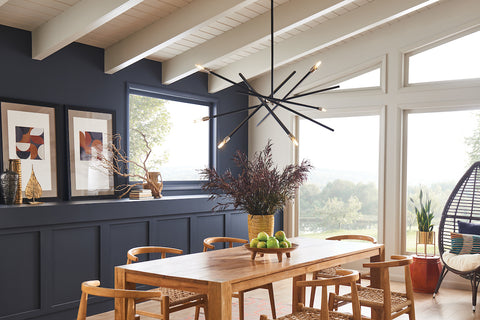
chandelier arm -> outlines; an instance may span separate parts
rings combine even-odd
[[[301,94],[297,94],[291,97],[286,98],[286,100],[296,99],[302,97],[310,95],[327,91],[339,88],[341,87],[339,85],[335,85],[337,86],[334,86],[318,90]]]
[[[232,111],[219,114],[213,115],[209,117],[205,120],[210,120],[214,118],[220,117],[231,114],[238,113],[261,106],[261,104],[257,104],[257,105],[249,107],[244,107],[246,108],[239,109]],[[205,118],[207,118],[206,116]]]
[[[283,100],[281,100],[273,98],[274,99],[268,99],[276,103],[286,103],[298,106],[322,111],[325,108],[321,107],[317,107],[310,105],[305,104],[291,101]]]
[[[306,79],[309,75],[316,71],[316,68],[311,68],[293,87],[286,93],[282,100],[287,99],[290,94]],[[269,115],[270,114],[267,114],[258,122],[256,126],[258,127]],[[274,106],[272,110],[275,110],[277,107],[278,106]]]
[[[264,105],[262,104],[255,106],[258,107],[243,120],[238,124],[236,128],[232,130],[233,131],[229,133],[228,136],[229,137],[231,138],[247,121]]]
[[[208,73],[213,75],[230,83],[233,85],[234,85],[245,90],[245,87],[225,77],[211,70],[208,70]]]
[[[289,138],[298,143],[295,137],[294,136],[283,123],[268,105],[268,103],[263,96],[256,92],[253,88],[248,82],[246,78],[240,72],[240,77],[241,77],[245,84],[250,90],[251,91],[255,93],[257,97],[262,103],[265,108],[269,111],[277,122],[282,128],[285,132]]]
[[[316,110],[320,110],[324,109],[321,107],[317,107],[301,103],[296,102],[288,101],[284,99],[278,99],[270,97],[265,96],[255,92],[256,91],[252,91],[253,93],[243,91],[239,91],[239,93],[249,95],[255,96],[259,98],[265,99],[277,105],[271,110],[273,110],[281,103],[287,103],[292,104],[298,106],[309,108]]]
[[[306,119],[331,131],[334,131],[334,129],[327,126],[305,115],[280,103],[277,105],[293,113]]]
[[[284,80],[283,81],[279,86],[276,86],[278,87],[274,90],[274,94],[290,80],[292,76],[296,74],[296,71],[294,71]]]

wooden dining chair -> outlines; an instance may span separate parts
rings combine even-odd
[[[391,261],[367,263],[362,266],[368,268],[374,268],[379,270],[382,289],[362,286],[357,286],[358,294],[358,298],[361,306],[369,307],[374,310],[379,314],[381,319],[390,320],[398,317],[404,314],[408,314],[410,320],[415,320],[415,314],[413,290],[409,266],[413,261],[412,257],[393,255]],[[390,286],[389,273],[389,269],[395,267],[403,267],[405,280],[405,293],[395,292],[391,291]],[[335,302],[342,301],[351,302],[353,298],[351,294],[339,295],[330,292],[329,309],[332,310]]]
[[[207,299],[206,295],[193,292],[170,288],[158,287],[148,291],[156,292],[160,292],[162,296],[149,299],[137,299],[136,303],[152,300],[159,301],[161,304],[161,310],[160,314],[150,312],[143,310],[136,310],[137,314],[158,319],[169,320],[170,313],[196,306],[194,319],[199,320],[200,307],[204,308],[205,319],[207,316]],[[130,249],[127,253],[127,264],[130,264],[139,260],[138,255],[143,254],[160,254],[161,259],[166,258],[167,254],[182,254],[183,250],[174,248],[150,246],[138,247]]]
[[[351,234],[353,235],[339,235],[326,238],[325,240],[336,240],[340,241],[344,240],[365,241],[370,242],[375,244],[378,242],[374,237],[367,235]],[[313,272],[312,280],[326,278],[331,278],[336,276],[336,270],[342,267],[340,266],[336,266],[329,268],[320,270]],[[314,301],[316,292],[316,287],[313,286],[311,290],[310,301],[310,305],[311,309],[314,305]],[[359,283],[361,279],[365,280],[370,280],[370,272],[362,272],[359,276]],[[335,292],[338,296],[339,292],[339,285],[335,285]],[[335,306],[336,309],[338,306]]]
[[[239,292],[233,293],[233,297],[239,298],[239,320],[244,320],[244,293],[247,292],[258,289],[264,289],[268,290],[272,315],[275,319],[276,315],[274,295],[272,282],[268,284],[259,286]],[[215,249],[215,243],[228,244],[228,248],[232,248],[235,243],[239,244],[243,244],[248,243],[248,240],[238,238],[226,237],[210,237],[203,240],[203,250],[204,252]]]
[[[294,284],[298,287],[316,287],[318,286],[322,288],[322,294],[321,309],[310,308],[304,307],[302,303],[299,306],[299,311],[293,313],[279,318],[276,320],[348,320],[362,320],[361,311],[357,293],[356,283],[359,278],[359,271],[343,269],[339,269],[335,271],[335,277],[306,281],[299,281]],[[329,310],[328,305],[328,295],[327,286],[333,286],[343,285],[349,285],[351,289],[352,303],[352,314]],[[259,320],[268,320],[267,316],[261,315]]]
[[[151,291],[143,291],[131,290],[115,289],[100,287],[100,281],[96,280],[82,282],[81,289],[82,292],[77,316],[77,320],[86,320],[88,299],[88,295],[100,296],[102,297],[126,299],[127,309],[127,313],[125,316],[125,320],[133,320],[137,319],[135,312],[135,301],[139,299],[152,299],[161,297],[161,292]]]

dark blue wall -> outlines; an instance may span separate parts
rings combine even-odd
[[[204,196],[167,196],[160,200],[133,201],[128,200],[67,201],[66,150],[64,115],[65,106],[96,108],[115,111],[117,132],[126,137],[126,91],[127,83],[161,87],[161,63],[143,60],[113,75],[103,74],[103,50],[85,45],[74,43],[42,61],[31,60],[31,35],[26,31],[0,26],[0,97],[57,106],[57,158],[60,195],[58,201],[36,206],[23,205],[17,206],[0,205],[0,251],[3,258],[0,264],[0,319],[74,319],[80,295],[80,283],[85,280],[100,279],[105,286],[113,286],[113,266],[125,263],[127,249],[135,246],[156,245],[179,247],[186,253],[201,251],[203,237],[221,235],[247,238],[247,215],[233,210],[213,213],[210,208],[214,205]],[[243,127],[217,156],[217,167],[222,172],[232,165],[231,157],[237,149],[247,152],[247,130]],[[197,73],[168,87],[178,91],[208,96],[206,74]],[[235,93],[236,89],[227,89],[212,96],[218,100],[218,112],[223,112],[247,105],[247,98]],[[239,114],[218,121],[217,136],[223,138],[246,114]],[[89,307],[90,313],[104,309],[103,302]],[[279,218],[276,224],[278,229],[282,222]]]

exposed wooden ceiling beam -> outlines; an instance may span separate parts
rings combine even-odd
[[[401,1],[393,0],[376,0],[360,7],[336,18],[316,26],[296,36],[283,41],[275,45],[275,67],[279,67],[293,61],[301,58],[351,37],[372,29],[378,26],[396,19],[413,11],[438,1],[439,0],[405,0]],[[256,77],[269,70],[269,60],[270,48],[267,48],[226,66],[215,71],[220,74],[233,80],[241,81],[237,74],[240,72],[248,78]],[[230,84],[221,79],[209,75],[209,92],[216,92],[230,86]]]
[[[32,32],[32,58],[41,60],[80,38],[88,33],[140,3],[145,0],[84,0],[79,2],[59,15],[39,27]]]
[[[212,63],[246,46],[256,42],[264,40],[270,36],[270,11],[252,19],[245,23],[183,53],[167,61],[163,62],[162,67],[162,79],[163,83],[168,84],[172,83],[195,72],[196,71],[195,64],[201,64],[208,67]],[[299,25],[310,21],[335,10],[353,1],[354,0],[326,0],[322,1],[314,0],[293,0],[275,7],[275,34],[279,34],[294,28]]]
[[[254,0],[195,0],[189,4],[147,27],[135,33],[113,45],[105,50],[105,72],[112,74],[128,66],[177,41],[187,34],[202,27],[215,20],[228,14],[236,11],[256,1]]]

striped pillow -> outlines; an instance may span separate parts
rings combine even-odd
[[[452,232],[451,235],[452,244],[452,248],[449,252],[456,254],[476,254],[480,253],[480,235],[463,234]]]

